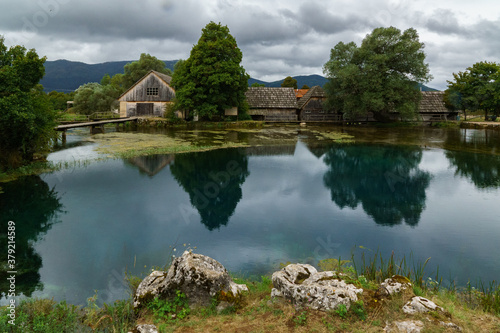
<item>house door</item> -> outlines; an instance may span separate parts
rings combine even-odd
[[[154,103],[137,103],[137,109],[136,107],[137,116],[152,115],[153,115],[154,107]]]

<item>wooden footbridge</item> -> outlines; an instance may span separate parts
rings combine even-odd
[[[107,124],[117,124],[124,123],[132,121],[137,121],[138,117],[129,117],[125,118],[119,118],[103,120],[95,121],[81,122],[77,122],[69,124],[62,124],[55,127],[56,131],[65,131],[69,129],[75,128],[86,127],[91,127],[92,129],[97,127],[101,127]]]

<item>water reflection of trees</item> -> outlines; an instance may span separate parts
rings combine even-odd
[[[485,189],[488,188],[496,188],[500,187],[500,157],[498,154],[500,147],[500,135],[498,131],[464,129],[451,133],[448,137],[446,143],[448,150],[444,153],[451,165],[456,168],[455,174],[471,180],[477,188]]]
[[[418,166],[422,157],[422,150],[413,147],[349,145],[347,146],[331,148],[326,154],[324,160],[329,169],[324,176],[324,184],[331,190],[331,199],[341,208],[349,207],[356,208],[360,203],[367,214],[373,218],[376,223],[384,225],[400,224],[403,220],[408,224],[414,226],[418,223],[422,212],[425,207],[426,196],[425,192],[430,182],[431,175],[419,169]]]
[[[172,174],[178,182],[189,195],[191,203],[198,211],[201,217],[201,222],[210,230],[215,229],[227,224],[242,196],[241,186],[249,174],[248,169],[248,159],[242,150],[230,149],[222,149],[208,152],[184,154],[180,154],[175,157],[175,162],[170,166]]]
[[[7,250],[8,239],[6,233],[8,221],[14,221],[16,226],[15,235],[16,251],[15,255],[16,267],[16,294],[22,293],[26,296],[30,297],[34,291],[44,289],[40,279],[39,271],[42,266],[42,259],[34,248],[34,244],[41,236],[47,232],[56,221],[57,214],[63,210],[57,192],[51,188],[38,176],[30,176],[11,182],[2,185],[4,193],[0,194],[0,220],[2,231],[0,242],[0,248],[5,249],[1,253],[0,261],[2,268],[0,272],[0,283],[1,297],[5,296],[9,288],[6,272],[11,270],[7,264]]]

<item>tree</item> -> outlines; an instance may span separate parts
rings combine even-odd
[[[493,62],[478,62],[464,72],[453,73],[454,81],[448,81],[448,88],[445,92],[445,102],[449,108],[465,111],[464,112],[466,116],[466,110],[475,111],[480,109],[485,111],[485,119],[487,119],[488,113],[491,112],[498,116],[500,112],[500,65]]]
[[[377,120],[388,120],[387,112],[399,112],[402,117],[415,117],[421,96],[416,84],[428,82],[432,78],[429,72],[429,66],[425,63],[424,44],[419,42],[419,38],[416,30],[412,28],[405,30],[402,34],[399,29],[392,27],[374,29],[372,33],[366,36],[359,47],[353,41],[347,44],[340,42],[332,49],[330,59],[324,66],[324,72],[329,80],[325,86],[328,108],[343,112],[346,119],[352,119],[372,113]]]
[[[304,84],[301,89],[310,89],[310,87],[306,84]]]
[[[88,83],[81,86],[77,89],[74,99],[74,109],[77,113],[89,115],[96,112],[110,112],[113,104],[120,95],[121,91],[111,84],[103,85],[96,83]]]
[[[240,64],[242,60],[242,53],[238,47],[236,41],[225,26],[211,22],[202,29],[202,34],[197,44],[193,46],[189,57],[175,68],[171,84],[176,90],[177,108],[194,111],[201,117],[211,119],[217,116],[223,116],[226,109],[233,107],[241,107],[245,100],[245,93],[248,88],[248,75]]]
[[[34,154],[49,148],[50,143],[57,135],[54,130],[56,113],[52,111],[48,98],[43,92],[43,88],[38,83],[45,73],[44,67],[45,57],[40,58],[34,49],[29,50],[19,45],[8,48],[4,43],[4,38],[0,36],[0,163],[0,169],[16,167],[33,160]]]
[[[265,84],[257,83],[259,82],[255,82],[251,84],[251,87],[265,87]]]
[[[168,68],[166,66],[165,62],[155,57],[145,53],[142,53],[139,60],[134,62],[129,63],[124,66],[124,73],[121,78],[123,87],[123,91],[129,88],[145,75],[152,70],[154,70],[168,75],[172,75],[172,71]]]
[[[297,80],[291,77],[292,76],[287,76],[284,80],[281,85],[281,87],[294,87],[292,88],[297,89]]]
[[[67,101],[73,100],[75,94],[74,92],[66,93],[56,91],[52,91],[47,94],[47,95],[49,102],[51,105],[52,110],[63,111],[67,109]]]

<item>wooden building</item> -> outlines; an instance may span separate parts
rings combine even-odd
[[[247,101],[250,107],[249,113],[253,120],[277,121],[298,121],[297,101],[294,89],[290,87],[277,88],[267,87],[249,87],[246,93]]]
[[[163,116],[164,114],[166,105],[172,102],[175,96],[175,91],[170,85],[171,77],[165,74],[152,70],[137,82],[119,97],[120,107],[120,117],[141,116]]]
[[[459,114],[455,111],[452,111],[446,108],[444,101],[444,91],[423,91],[421,100],[418,111],[422,121],[439,121],[456,120],[457,114]]]
[[[323,105],[327,98],[324,89],[319,86],[315,86],[310,89],[307,92],[298,102],[299,117],[301,121],[337,121],[342,119],[342,115],[335,113],[327,112]]]

